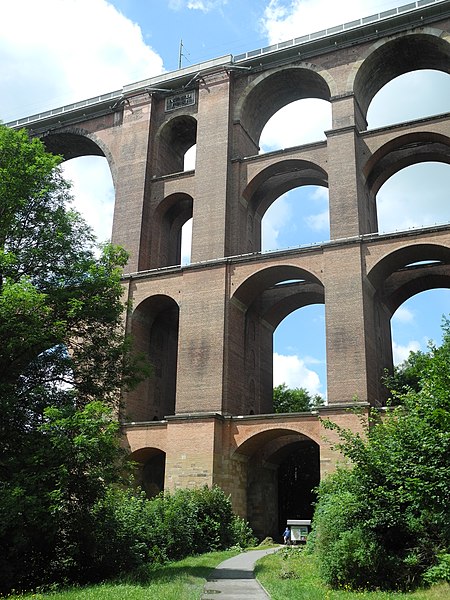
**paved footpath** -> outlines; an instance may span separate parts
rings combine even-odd
[[[251,551],[240,554],[221,563],[213,570],[208,580],[205,584],[201,600],[266,600],[271,598],[255,578],[253,573],[255,564],[257,560],[266,555],[278,551],[279,547],[267,549]]]

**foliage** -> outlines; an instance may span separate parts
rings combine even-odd
[[[311,395],[309,391],[304,388],[288,388],[286,384],[284,383],[273,388],[273,409],[275,413],[283,413],[306,412],[318,406],[321,406],[325,403],[323,397],[318,394]]]
[[[105,494],[109,484],[120,480],[121,455],[116,418],[120,390],[140,379],[140,362],[132,356],[121,325],[124,311],[120,274],[127,256],[122,249],[106,245],[98,257],[92,233],[78,213],[71,209],[69,187],[62,177],[59,165],[62,160],[47,153],[39,139],[29,139],[25,131],[16,131],[0,126],[0,340],[0,500],[0,554],[1,590],[7,590],[12,586],[27,586],[39,581],[83,579],[88,571],[91,551],[95,536],[94,506]]]
[[[206,579],[213,568],[223,561],[237,554],[237,550],[227,551],[208,553],[156,566],[152,565],[144,576],[140,577],[137,581],[128,575],[116,579],[112,582],[103,582],[95,585],[69,588],[55,592],[43,592],[39,591],[28,595],[14,595],[7,597],[11,600],[25,599],[32,600],[146,600],[150,599],[165,600],[198,600],[201,596]]]
[[[300,547],[289,547],[264,557],[256,563],[255,575],[269,593],[272,600],[412,600],[440,600],[450,597],[450,585],[444,583],[428,588],[423,588],[407,593],[377,590],[373,591],[353,591],[347,585],[337,589],[332,589],[324,583],[319,570],[319,562],[316,554],[309,554]]]
[[[120,572],[144,573],[149,565],[156,565],[188,556],[217,550],[221,550],[234,546],[246,547],[255,540],[247,524],[233,514],[229,498],[217,487],[210,488],[205,487],[198,489],[180,489],[173,493],[163,493],[148,501],[143,493],[135,493],[118,489],[111,489],[95,508],[95,546],[90,554],[91,565],[102,578],[109,578]],[[92,572],[89,580],[93,580]]]
[[[402,363],[394,367],[394,371],[392,375],[386,375],[384,379],[384,383],[388,389],[393,393],[393,403],[397,404],[396,396],[405,393],[410,389],[417,392],[421,389],[422,385],[423,377],[426,372],[431,356],[429,352],[416,351],[418,352],[410,352],[409,357]]]
[[[338,447],[346,458],[351,460],[353,467],[347,471],[342,468],[319,486],[319,499],[314,518],[315,542],[325,580],[335,588],[347,583],[353,588],[410,589],[420,584],[426,571],[437,563],[439,554],[450,549],[450,514],[448,510],[448,499],[450,495],[450,322],[445,319],[443,329],[443,343],[441,347],[430,346],[430,359],[425,362],[419,391],[410,389],[400,397],[403,404],[388,411],[382,419],[374,414],[364,437],[327,422],[326,426],[337,431],[342,439]]]
[[[234,516],[232,523],[232,533],[233,545],[242,548],[246,548],[251,547],[257,545],[258,541],[247,521],[238,516]]]
[[[442,553],[437,556],[437,563],[428,569],[424,574],[423,578],[425,582],[431,584],[443,581],[450,583],[450,553]]]

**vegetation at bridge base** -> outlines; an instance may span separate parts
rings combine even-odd
[[[140,572],[145,575],[149,567],[193,555],[235,547],[244,548],[257,543],[247,523],[233,513],[230,500],[219,487],[210,488],[206,487],[195,489],[180,489],[172,493],[162,493],[149,501],[143,493],[113,489],[109,493],[96,507],[96,514],[99,525],[96,534],[101,552],[102,571],[110,577],[119,572],[134,572],[137,577]]]
[[[124,336],[122,325],[124,309],[120,275],[127,258],[124,250],[107,244],[99,254],[92,233],[79,214],[70,208],[70,186],[64,181],[59,166],[61,159],[47,153],[39,139],[29,139],[25,131],[16,131],[0,126],[0,541],[0,593],[52,583],[97,581],[116,574],[121,568],[142,566],[142,561],[173,558],[176,546],[181,556],[199,547],[201,534],[210,531],[202,540],[202,551],[232,543],[236,525],[228,499],[215,489],[184,496],[180,494],[153,502],[119,491],[126,481],[126,459],[119,444],[118,400],[122,391],[150,373],[147,366],[130,352],[130,342]],[[154,525],[157,516],[167,528],[150,529],[142,514]],[[214,520],[212,512],[218,511],[221,521]],[[182,517],[189,520],[185,528]]]
[[[339,450],[352,464],[351,468],[342,467],[320,484],[313,524],[312,542],[320,560],[321,572],[326,582],[334,588],[349,586],[353,589],[389,589],[408,590],[440,579],[450,581],[450,512],[449,507],[450,487],[450,321],[444,318],[443,331],[443,342],[440,347],[430,346],[428,360],[421,360],[422,369],[419,385],[395,393],[395,406],[388,410],[382,419],[374,412],[363,436],[341,428],[330,422],[325,423],[328,428],[336,430],[340,436]]]
[[[132,356],[121,326],[124,308],[120,275],[127,258],[123,249],[107,245],[100,252],[89,228],[71,207],[70,186],[63,178],[59,166],[61,159],[48,153],[38,139],[29,139],[26,131],[16,131],[0,126],[0,549],[0,585],[3,591],[14,585],[26,586],[39,581],[70,578],[76,573],[85,576],[92,541],[90,533],[95,527],[94,506],[105,497],[109,485],[121,481],[120,466],[124,459],[119,447],[118,424],[115,415],[120,390],[138,380],[146,366]]]
[[[257,578],[269,593],[272,600],[427,600],[443,600],[450,597],[450,585],[444,582],[440,582],[430,587],[422,588],[409,592],[378,590],[353,590],[346,585],[334,590],[325,583],[320,575],[318,556],[301,547],[285,547],[279,552],[266,556],[256,563],[255,574]]]

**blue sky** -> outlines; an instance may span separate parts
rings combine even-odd
[[[183,43],[182,67],[227,54],[236,54],[295,37],[404,4],[405,0],[244,0],[38,0],[16,0],[3,5],[0,26],[0,118],[4,122],[119,88],[124,85],[178,68],[180,39]],[[381,189],[377,197],[380,231],[392,231],[450,221],[448,194],[450,187],[450,166],[431,162],[406,169],[390,179]],[[324,306],[313,306],[293,313],[278,328],[275,335],[274,382],[306,387],[312,391],[326,394],[324,318]],[[310,187],[292,191],[278,200],[264,216],[263,249],[268,250],[329,240],[328,198],[326,189]],[[403,76],[381,90],[370,107],[368,121],[371,128],[450,110],[450,76],[435,72],[417,72]],[[428,338],[439,341],[441,316],[450,312],[450,290],[421,293],[403,305],[392,319],[396,361],[406,358],[409,350],[425,349]],[[85,158],[65,163],[66,175],[73,180],[77,206],[102,239],[109,238],[114,197],[110,174],[103,158]],[[331,122],[330,106],[324,101],[303,100],[284,108],[268,123],[262,137],[262,152],[322,139]],[[187,230],[183,241],[189,246],[189,234]]]

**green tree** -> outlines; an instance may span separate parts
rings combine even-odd
[[[384,417],[374,412],[363,436],[341,428],[331,422],[325,424],[339,433],[341,441],[338,447],[353,466],[348,470],[340,468],[337,473],[319,486],[319,499],[314,519],[316,545],[325,578],[333,586],[348,585],[355,587],[410,589],[418,585],[427,577],[427,573],[450,548],[450,512],[447,507],[450,494],[450,322],[444,319],[443,342],[440,347],[430,345],[429,360],[425,361],[419,391],[410,389],[397,397],[402,403],[388,411]]]
[[[2,592],[13,586],[27,586],[54,578],[83,579],[93,553],[93,506],[104,495],[109,484],[119,480],[121,455],[118,439],[117,411],[120,391],[139,379],[142,365],[131,354],[121,326],[124,309],[120,274],[127,257],[121,248],[105,246],[98,258],[93,234],[77,212],[70,208],[70,190],[60,171],[61,158],[48,154],[39,139],[29,139],[26,131],[16,131],[0,126],[0,414],[0,567]]]
[[[392,402],[397,403],[395,396],[406,392],[410,389],[415,391],[419,391],[422,385],[422,380],[427,368],[431,356],[429,352],[416,351],[418,352],[411,352],[405,361],[395,367],[393,373],[384,377],[384,383],[393,395]]]
[[[312,395],[309,391],[304,388],[288,388],[286,384],[284,383],[273,388],[273,409],[275,413],[281,413],[304,412],[309,411],[313,408],[324,405],[324,398],[318,394]]]

